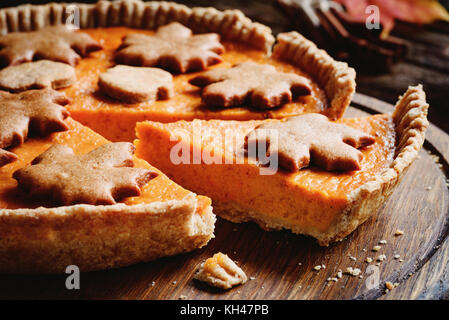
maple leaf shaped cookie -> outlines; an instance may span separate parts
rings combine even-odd
[[[164,69],[178,73],[183,73],[194,70],[202,70],[211,65],[221,62],[222,58],[218,55],[225,51],[219,40],[219,35],[215,33],[192,35],[192,31],[178,22],[174,22],[167,25],[160,27],[154,35],[130,34],[124,37],[123,42],[116,55],[115,59],[117,63],[131,65],[152,67],[150,66],[159,66]]]
[[[246,136],[246,147],[248,151],[251,148],[256,148],[256,142],[268,143],[268,154],[278,153],[279,166],[289,171],[293,172],[307,166],[311,163],[329,171],[334,170],[360,170],[360,161],[364,155],[357,149],[375,143],[375,138],[363,132],[342,124],[331,122],[326,116],[319,114],[307,114],[288,118],[287,120],[278,122],[268,122],[257,127]],[[277,143],[273,143],[272,139],[277,139]]]
[[[68,129],[64,121],[68,117],[69,113],[63,106],[69,102],[65,95],[51,89],[44,89],[40,90],[31,90],[16,94],[0,91],[0,149],[20,144],[22,144],[30,131],[41,136],[45,136],[53,132],[64,131]],[[2,150],[3,159],[15,160],[11,156],[11,154]],[[9,162],[7,160],[3,165]]]
[[[273,66],[259,64],[252,62],[244,62],[229,69],[217,68],[203,73],[189,80],[189,82],[193,85],[203,88],[202,93],[202,100],[207,106],[216,107],[229,107],[245,105],[249,105],[256,108],[263,109],[273,108],[292,101],[293,96],[308,95],[311,91],[309,80],[294,73],[286,73],[278,72]]]
[[[99,50],[103,47],[88,35],[84,33],[72,30],[63,25],[47,27],[36,31],[26,32],[13,32],[0,37],[0,64],[3,66],[14,65],[35,60],[45,59],[74,65],[80,60],[80,56],[84,57],[93,51]]]
[[[140,195],[140,188],[153,178],[157,176],[156,172],[140,168],[132,168],[134,147],[131,143],[120,142],[103,145],[84,155],[78,156],[74,154],[72,149],[63,145],[53,145],[49,149],[33,160],[31,165],[14,172],[13,178],[17,180],[19,187],[28,192],[31,196],[50,197],[63,205],[70,205],[79,203],[96,205],[105,204],[115,204],[117,199],[121,199],[125,197]]]

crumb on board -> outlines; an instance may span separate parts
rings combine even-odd
[[[381,262],[385,260],[387,259],[385,258],[387,258],[385,254],[382,254],[378,256],[376,260]]]
[[[212,257],[207,259],[205,262],[201,264],[194,278],[210,285],[224,289],[229,289],[237,285],[245,283],[248,279],[244,271],[231,259],[225,254],[218,252]],[[256,277],[250,277],[251,281]]]
[[[399,229],[396,230],[394,235],[396,236],[400,236],[404,234],[404,231]]]
[[[372,251],[376,252],[380,250],[381,248],[381,246],[377,245],[373,247],[372,250]]]
[[[360,275],[361,271],[359,268],[355,268],[349,267],[347,269],[346,267],[345,273],[355,277],[359,275]]]

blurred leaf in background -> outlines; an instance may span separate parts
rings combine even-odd
[[[365,21],[368,17],[370,13],[366,13],[366,8],[371,5],[374,5],[378,7],[380,12],[380,22],[382,26],[382,37],[386,37],[394,27],[394,22],[396,19],[410,23],[423,24],[431,23],[437,20],[449,21],[449,14],[445,7],[436,0],[335,0],[335,1],[344,5],[348,13],[352,18],[361,22]],[[449,0],[445,0],[444,3],[447,7],[449,4]]]

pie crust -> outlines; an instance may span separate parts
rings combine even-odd
[[[272,53],[281,60],[285,60],[299,67],[311,75],[321,88],[325,91],[329,104],[329,118],[336,119],[341,117],[348,106],[355,91],[355,71],[343,62],[337,62],[323,50],[319,50],[312,42],[306,39],[296,32],[280,33],[275,40],[270,28],[259,23],[253,22],[238,10],[230,10],[220,11],[210,7],[206,8],[198,7],[192,8],[172,2],[156,1],[145,2],[138,0],[119,0],[115,1],[100,1],[95,4],[85,4],[51,3],[43,5],[24,5],[0,10],[0,34],[5,34],[11,32],[36,30],[51,25],[66,23],[75,4],[79,11],[79,28],[87,28],[121,26],[146,29],[155,29],[160,26],[176,21],[190,28],[196,33],[207,32],[216,32],[225,40],[240,42],[264,51],[269,55]]]

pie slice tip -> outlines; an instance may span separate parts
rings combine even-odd
[[[124,199],[119,203],[111,205],[95,205],[81,204],[66,206],[56,206],[52,202],[31,198],[17,188],[17,184],[12,176],[15,171],[26,166],[37,156],[55,144],[66,145],[74,149],[77,154],[84,154],[110,142],[69,117],[66,121],[68,131],[58,132],[43,138],[31,138],[21,145],[11,149],[18,158],[15,162],[0,169],[0,272],[9,273],[63,273],[68,265],[77,265],[81,271],[92,271],[120,267],[190,251],[203,246],[213,237],[215,218],[209,198],[197,195],[177,185],[161,172],[144,161],[134,156],[134,167],[152,170],[159,175],[142,187],[140,195]]]

